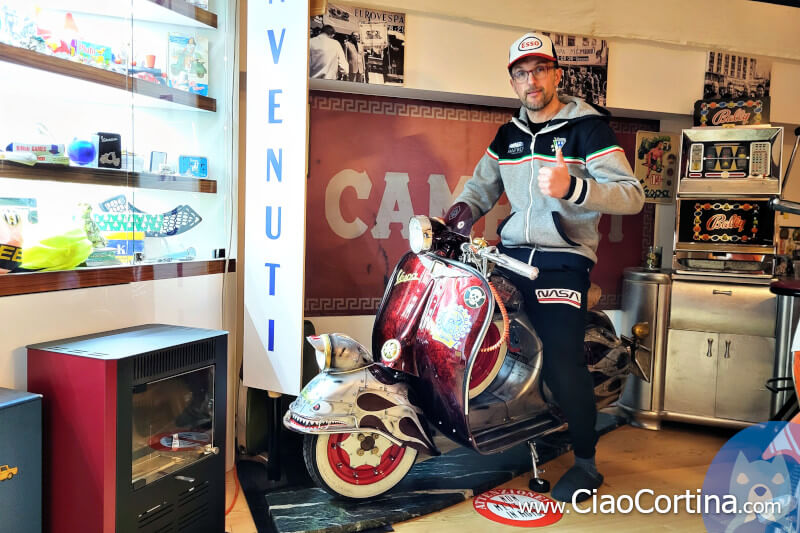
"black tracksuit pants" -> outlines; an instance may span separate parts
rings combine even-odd
[[[585,362],[583,343],[587,306],[586,298],[590,283],[589,276],[594,263],[580,254],[536,251],[532,254],[531,247],[507,248],[500,245],[500,251],[521,261],[539,268],[539,277],[532,281],[511,273],[512,279],[524,294],[526,311],[543,345],[543,376],[546,383],[567,420],[575,455],[582,458],[593,457],[598,436],[595,430],[596,412],[592,379]]]

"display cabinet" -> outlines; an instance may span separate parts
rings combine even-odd
[[[209,0],[116,0],[101,2],[85,0],[8,0],[0,5],[0,152],[0,295],[60,288],[46,272],[69,272],[70,287],[220,271],[232,253],[232,220],[236,143],[233,119],[236,114],[236,0]]]

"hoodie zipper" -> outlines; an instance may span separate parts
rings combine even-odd
[[[531,150],[531,167],[529,185],[529,207],[526,215],[525,228],[526,243],[530,243],[531,239],[529,233],[530,220],[533,202],[533,185],[535,177],[534,174],[534,160],[533,158],[535,153],[534,149],[536,137],[541,131],[532,135]]]
[[[532,134],[532,141],[530,146],[531,152],[531,168],[529,184],[529,207],[526,214],[525,231],[526,240],[529,244],[531,242],[530,233],[530,220],[533,203],[533,184],[535,176],[534,175],[534,159],[535,153],[534,148],[537,135],[557,130],[568,122],[560,122],[556,125],[548,125],[535,134]],[[527,133],[531,133],[530,129],[521,127],[518,121],[514,121],[523,131],[527,130]]]

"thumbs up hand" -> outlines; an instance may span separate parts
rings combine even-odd
[[[563,198],[568,191],[571,183],[571,177],[566,166],[561,149],[556,150],[556,162],[555,166],[544,167],[539,170],[537,182],[540,190],[543,195],[557,198]]]

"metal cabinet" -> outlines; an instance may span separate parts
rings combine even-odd
[[[668,313],[669,309],[671,279],[668,273],[638,268],[628,268],[624,270],[622,296],[622,314],[620,326],[620,333],[628,335],[633,325],[639,322],[647,322],[650,326],[650,334],[642,340],[642,345],[650,350],[652,358],[647,382],[633,375],[629,375],[617,405],[632,415],[631,424],[649,429],[660,429],[660,414],[663,408],[663,389],[665,369]]]
[[[702,416],[714,416],[717,367],[716,349],[718,342],[718,334],[700,331],[670,330],[668,334],[667,351],[667,363],[664,406],[667,411]]]
[[[770,418],[771,394],[765,387],[766,381],[772,377],[775,354],[775,338],[730,334],[719,334],[715,407],[715,416],[719,418],[740,420],[754,422],[763,422]]]
[[[671,329],[668,335],[667,362],[664,407],[667,412],[709,418],[756,422],[769,419],[771,395],[764,385],[772,375],[775,347],[775,337],[768,337],[699,331]]]

